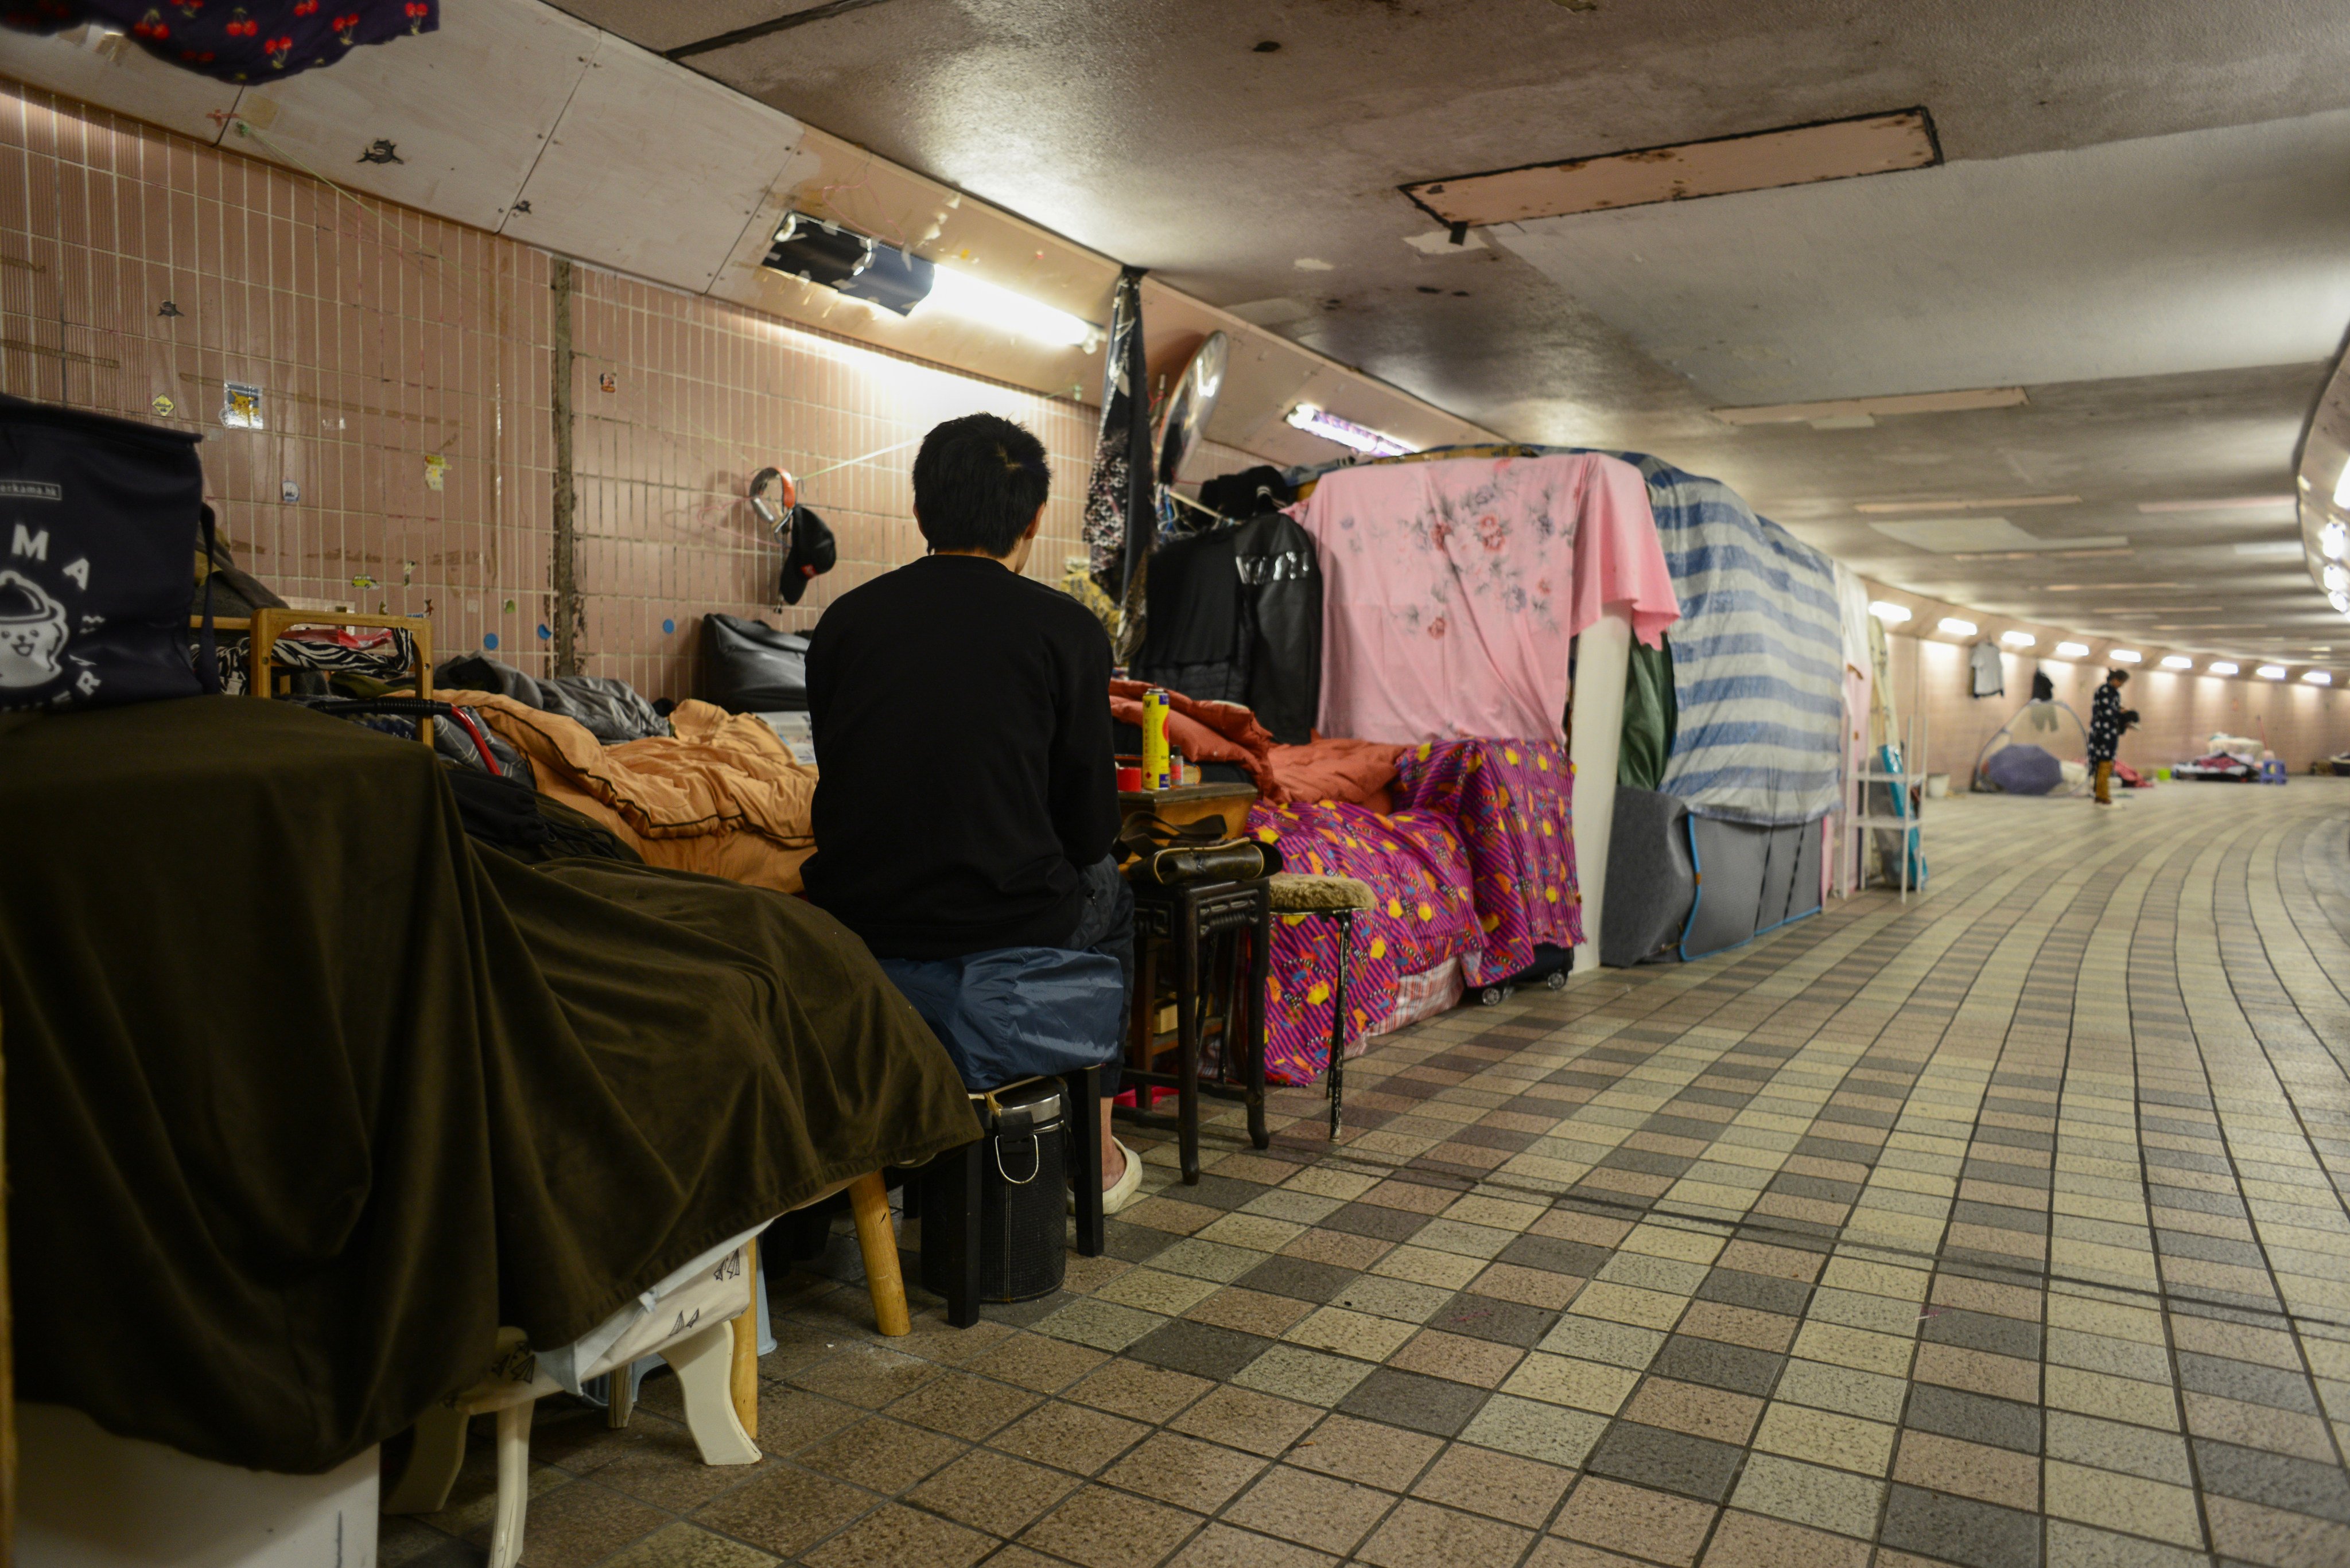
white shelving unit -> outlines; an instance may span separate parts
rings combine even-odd
[[[1926,732],[1923,718],[1914,718],[1908,722],[1907,738],[1900,749],[1903,772],[1888,772],[1865,766],[1855,774],[1855,800],[1847,820],[1856,886],[1866,863],[1864,835],[1871,830],[1890,829],[1903,835],[1896,855],[1899,898],[1904,905],[1911,887],[1910,871],[1914,857],[1907,835],[1919,832],[1918,853],[1922,853],[1921,818],[1926,773],[1924,764]],[[1896,798],[1908,805],[1910,815],[1872,815],[1867,811],[1867,785],[1881,783],[1899,792]]]

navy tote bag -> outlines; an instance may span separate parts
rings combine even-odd
[[[0,711],[99,707],[193,695],[220,689],[211,660],[209,614],[200,653],[192,661],[187,624],[198,535],[211,531],[194,434],[0,395]]]

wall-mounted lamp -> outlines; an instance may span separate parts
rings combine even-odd
[[[1056,346],[1093,348],[1100,337],[1100,329],[1079,317],[964,272],[939,266],[928,259],[833,223],[795,212],[785,216],[762,265],[908,317],[920,306],[928,313],[945,313]]]

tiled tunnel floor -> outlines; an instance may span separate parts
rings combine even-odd
[[[1711,961],[1600,974],[1410,1029],[1350,1067],[1347,1136],[1326,1144],[1318,1090],[1281,1091],[1268,1154],[1217,1127],[1198,1187],[1171,1186],[1171,1147],[1149,1150],[1158,1194],[1111,1222],[1109,1257],[1071,1261],[1066,1291],[956,1333],[926,1296],[910,1338],[877,1338],[846,1237],[810,1272],[775,1275],[780,1348],[763,1361],[762,1464],[701,1467],[660,1380],[629,1431],[562,1400],[541,1406],[525,1562],[545,1568],[733,1568],[737,1565],[1298,1568],[1310,1564],[1896,1568],[2350,1564],[2350,784],[2297,777],[2287,788],[2169,784],[2105,814],[2080,801],[1955,798],[1929,815],[1932,888],[1906,903],[1872,892]],[[478,1449],[448,1515],[383,1521],[386,1568],[476,1563],[488,1521],[487,1449]]]

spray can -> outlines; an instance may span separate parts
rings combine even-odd
[[[1154,688],[1145,692],[1142,701],[1142,788],[1147,791],[1160,791],[1170,787],[1170,762],[1168,734],[1169,698],[1166,691]]]

